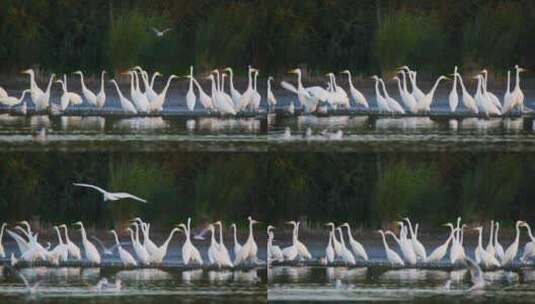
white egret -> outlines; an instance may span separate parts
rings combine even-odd
[[[117,234],[115,230],[110,230],[110,233],[114,236],[119,255],[119,257],[121,261],[125,267],[132,266],[137,266],[137,263],[133,256],[127,251],[122,247]]]
[[[452,89],[449,95],[449,103],[450,111],[454,113],[459,103],[459,99],[457,91],[457,79],[458,67],[456,66],[454,67],[453,80],[453,84]]]
[[[187,218],[187,226],[182,223],[178,225],[184,232],[186,239],[182,247],[182,257],[184,265],[189,265],[190,262],[198,264],[203,266],[203,260],[201,255],[197,248],[193,244],[191,241],[191,227],[190,229],[191,218]]]
[[[403,232],[403,226],[400,230],[400,238],[397,237],[393,232],[388,230],[384,232],[386,236],[387,235],[390,235],[395,240],[399,247],[402,253],[404,261],[408,264],[410,265],[414,265],[417,263],[417,259],[416,255],[412,249],[410,243],[405,243],[401,241],[402,236]]]
[[[106,100],[105,86],[105,82],[104,80],[106,71],[104,69],[101,73],[101,83],[100,90],[96,97],[96,107],[100,109],[104,107]]]
[[[349,240],[349,244],[351,249],[353,253],[356,258],[360,258],[366,261],[368,261],[368,256],[365,249],[364,248],[361,243],[354,239],[352,234],[351,231],[350,225],[348,223],[344,223],[339,227],[346,227]]]
[[[296,231],[297,229],[297,225],[293,225],[292,234],[292,244],[289,246],[283,249],[282,252],[283,256],[286,261],[293,261],[298,257],[297,240],[297,235]]]
[[[230,92],[234,106],[235,109],[239,109],[240,105],[240,103],[241,95],[237,89],[235,89],[233,81],[233,72],[232,68],[228,67],[223,70],[229,73],[229,80]]]
[[[268,263],[272,261],[284,262],[284,257],[282,253],[282,251],[279,246],[275,245],[273,245],[274,234],[272,230],[276,228],[270,225],[267,228],[268,239],[267,246]]]
[[[479,226],[481,227],[477,227],[473,229],[477,231],[478,231],[478,244],[474,252],[475,259],[477,264],[483,265],[485,267],[493,267],[491,266],[499,267],[500,265],[499,261],[493,256],[491,255],[486,251],[485,250],[482,245],[482,233],[483,227]]]
[[[298,255],[300,258],[305,259],[311,259],[312,257],[308,249],[303,243],[299,241],[298,237],[299,231],[300,222],[290,221],[286,223],[294,226],[295,228],[294,230],[296,238],[295,245],[297,249]]]
[[[139,112],[148,112],[150,108],[150,106],[149,102],[147,98],[136,86],[135,82],[138,76],[136,75],[138,75],[136,70],[132,70],[125,73],[130,76],[130,95],[132,101],[136,108]]]
[[[68,260],[68,249],[66,244],[64,244],[61,235],[60,231],[58,226],[53,226],[57,233],[58,241],[58,245],[52,250],[51,250],[49,254],[53,256],[57,262],[61,261],[64,262]]]
[[[535,256],[535,238],[532,233],[530,226],[527,222],[523,222],[522,226],[526,227],[530,241],[525,244],[524,247],[522,256],[520,260],[521,263],[525,263],[531,258]]]
[[[242,247],[237,238],[237,228],[235,223],[232,223],[230,226],[233,232],[233,242],[234,240],[233,253],[236,258]]]
[[[8,95],[5,89],[0,86],[0,99],[8,97]]]
[[[371,78],[375,80],[375,89],[376,99],[377,105],[379,112],[392,112],[392,111],[389,106],[387,99],[381,95],[379,88],[379,81],[380,79],[375,75],[371,77]]]
[[[450,79],[443,75],[439,77],[438,77],[430,91],[426,94],[419,100],[418,107],[420,111],[424,111],[429,112],[431,109],[431,105],[433,101],[435,92],[441,80],[448,80]]]
[[[9,236],[14,239],[17,245],[17,247],[21,255],[25,252],[29,250],[30,248],[29,242],[13,231],[11,231],[8,229],[6,230]]]
[[[160,30],[154,27],[151,27],[151,29],[156,36],[156,37],[161,38],[162,38],[166,35],[165,34],[172,30],[172,28],[167,28],[163,30]]]
[[[512,263],[516,257],[517,253],[518,253],[519,241],[520,231],[520,227],[525,222],[521,221],[517,221],[515,227],[516,231],[515,238],[513,242],[506,250],[504,254],[504,257],[502,261],[502,266],[506,266]]]
[[[214,104],[212,98],[207,94],[204,91],[198,82],[193,76],[187,75],[182,77],[190,79],[196,86],[199,92],[199,100],[202,106],[207,110],[214,110]]]
[[[509,112],[518,107],[522,112],[524,108],[524,102],[525,96],[523,92],[520,87],[520,73],[522,72],[526,72],[527,70],[519,67],[518,65],[515,65],[516,77],[516,81],[515,86],[511,94],[512,94],[511,103],[507,105],[504,105],[503,110],[504,114]]]
[[[494,239],[494,244],[496,255],[496,256],[500,262],[502,262],[504,257],[504,251],[503,246],[499,243],[498,238],[499,229],[500,227],[499,222],[496,221],[495,226],[496,226],[495,230]]]
[[[485,69],[484,68],[481,72],[483,76],[483,80],[482,85],[483,91],[487,98],[488,99],[497,107],[501,110],[502,109],[502,105],[496,95],[491,92],[488,91],[488,71]]]
[[[53,80],[54,80],[55,74],[52,74],[50,77],[49,82],[46,89],[44,93],[40,95],[39,96],[35,102],[36,109],[37,111],[44,110],[48,109],[50,102],[50,93]]]
[[[332,87],[332,90],[335,96],[336,104],[346,109],[350,109],[350,101],[348,96],[345,90],[341,87],[337,85],[335,75],[332,73],[327,74],[329,75]]]
[[[225,114],[236,115],[236,112],[233,107],[232,104],[227,103],[227,102],[219,93],[217,88],[215,79],[213,74],[211,74],[206,78],[210,80],[211,80],[211,87],[212,85],[211,93],[212,101],[214,106],[220,113]]]
[[[396,252],[389,248],[389,247],[386,240],[385,234],[382,230],[378,230],[378,233],[380,233],[382,237],[384,247],[386,255],[388,261],[392,266],[396,265],[400,265],[403,266],[404,264],[403,260],[401,258]]]
[[[6,256],[3,244],[3,237],[6,226],[7,228],[7,223],[3,223],[1,227],[0,228],[0,258],[5,258]]]
[[[453,225],[454,224],[448,223],[443,226],[449,226],[451,229],[450,234],[447,240],[441,245],[436,248],[431,253],[424,262],[431,263],[436,263],[441,262],[447,253],[448,248],[450,243],[454,237],[456,231],[456,227],[455,229]]]
[[[77,71],[72,74],[79,75],[80,77],[83,95],[87,102],[94,106],[98,105],[97,104],[97,98],[95,94],[90,90],[86,87],[84,80],[84,76],[82,71]]]
[[[79,247],[70,240],[68,233],[68,229],[67,225],[63,224],[64,225],[60,225],[59,228],[64,228],[65,230],[65,243],[66,243],[69,254],[71,257],[77,260],[81,260],[81,252]]]
[[[333,232],[331,231],[329,231],[329,238],[327,246],[325,250],[325,256],[327,263],[333,263],[335,258],[335,256],[334,249],[332,244],[333,236]]]
[[[480,112],[485,114],[487,117],[490,114],[498,115],[502,113],[501,112],[498,107],[492,103],[484,93],[482,88],[483,84],[483,77],[482,75],[478,75],[473,78],[478,80],[477,81],[477,88],[475,96],[474,95],[475,100]]]
[[[271,109],[274,109],[277,103],[277,100],[272,92],[271,81],[275,79],[271,76],[269,76],[267,82],[267,94],[266,96],[268,104]]]
[[[400,93],[401,100],[407,109],[412,113],[416,113],[417,111],[417,106],[416,101],[415,101],[413,96],[405,91],[402,87],[401,84],[401,80],[396,75],[393,79],[397,81],[398,87],[398,89]]]
[[[140,66],[137,66],[132,69],[139,71],[140,75],[145,87],[145,91],[144,93],[146,97],[149,102],[149,104],[153,102],[157,97],[158,95],[154,90],[153,88],[156,77],[160,76],[164,76],[157,71],[155,72],[154,73],[151,79],[151,81],[149,84],[148,76],[147,72],[143,70]]]
[[[384,95],[389,107],[392,111],[396,113],[403,114],[405,113],[405,111],[398,101],[393,98],[388,94],[384,81],[381,79],[379,79],[380,82],[383,88]]]
[[[213,224],[209,224],[208,227],[208,231],[210,231],[211,235],[210,241],[210,245],[208,249],[208,257],[210,264],[217,265],[219,268],[223,266],[228,266],[232,267],[232,263],[230,262],[230,258],[226,259],[225,258],[221,251],[219,250],[217,241],[215,239],[215,228]]]
[[[114,84],[117,90],[120,100],[121,108],[128,113],[137,114],[137,111],[132,102],[125,97],[123,95],[121,92],[119,87],[116,81],[112,79],[112,80],[109,81]]]
[[[163,110],[163,104],[165,103],[168,89],[169,89],[170,84],[173,79],[177,78],[179,77],[175,75],[171,75],[168,79],[166,84],[164,88],[161,92],[161,93],[157,95],[155,99],[153,99],[149,106],[151,112],[155,112],[153,111],[159,112]],[[193,106],[195,102],[193,100]]]
[[[129,233],[131,240],[132,246],[136,255],[137,258],[141,264],[145,265],[149,265],[150,263],[150,257],[146,249],[142,245],[139,241],[139,236],[138,231],[139,228],[137,223],[133,223],[136,228],[136,232],[134,234],[134,231],[130,228],[126,228]]]
[[[89,188],[94,189],[102,193],[104,202],[109,201],[115,201],[129,198],[143,203],[147,203],[147,201],[143,199],[129,193],[125,192],[109,192],[101,188],[94,185],[81,183],[73,183],[74,186]]]
[[[246,90],[241,94],[240,99],[238,110],[244,110],[249,107],[253,100],[254,89],[253,80],[254,75],[252,74],[257,70],[248,65],[248,85]]]
[[[31,99],[34,104],[36,104],[39,98],[44,92],[40,89],[35,80],[35,73],[33,69],[29,69],[21,72],[21,73],[30,75],[30,85],[31,95]]]
[[[193,111],[195,107],[196,100],[196,96],[193,89],[193,66],[190,66],[190,73],[188,91],[186,95],[186,102],[187,108],[191,111]]]
[[[329,95],[328,91],[321,87],[317,86],[305,88],[302,83],[302,73],[301,69],[297,68],[289,71],[289,73],[297,74],[297,88],[291,84],[285,81],[281,82],[281,86],[286,89],[297,94],[299,102],[300,102],[304,109],[305,113],[315,112],[319,101],[326,101]]]
[[[249,224],[249,233],[248,238],[242,247],[235,259],[234,265],[238,265],[248,260],[256,263],[257,257],[256,258],[258,248],[255,241],[253,231],[253,225],[259,223],[259,222],[253,219],[250,215],[248,218]]]
[[[337,227],[336,229],[339,234],[340,239],[342,247],[342,261],[347,265],[355,265],[356,263],[355,259],[353,255],[350,250],[346,247],[344,238],[343,237],[342,227]]]
[[[162,245],[151,250],[152,251],[146,250],[149,252],[151,261],[153,263],[161,264],[166,256],[168,251],[168,247],[172,238],[175,233],[181,231],[177,228],[173,228],[175,229],[172,229],[169,235],[166,240],[162,243]],[[145,242],[145,246],[146,244],[148,242]]]
[[[407,72],[412,84],[412,94],[417,102],[418,105],[420,105],[425,98],[426,95],[421,91],[417,85],[417,73],[416,71],[408,70],[408,72]]]
[[[331,230],[333,237],[333,248],[335,253],[335,257],[342,257],[343,253],[342,245],[340,241],[337,240],[335,229],[335,224],[331,222],[324,224],[332,229]]]
[[[61,109],[64,111],[69,105],[74,104],[72,105],[77,105],[82,103],[82,99],[81,96],[76,93],[68,91],[66,81],[66,75],[64,75],[64,80],[60,80],[60,79],[56,80],[56,82],[61,84],[63,92],[63,94],[61,98]]]
[[[222,262],[222,265],[225,266],[233,267],[233,266],[228,250],[224,244],[222,226],[223,228],[222,221],[218,221],[214,223],[214,227],[215,225],[219,226],[219,236],[218,249],[220,258]]]
[[[460,74],[459,73],[455,73],[459,80],[459,84],[461,85],[462,93],[462,101],[464,106],[471,112],[478,115],[479,111],[476,102],[474,99],[466,89],[464,85],[463,80]]]
[[[511,71],[509,69],[507,72],[507,80],[506,91],[504,94],[504,102],[502,108],[502,112],[505,111],[505,106],[509,107],[509,106],[512,102],[512,95],[513,97],[510,87],[511,75]]]
[[[84,248],[84,253],[88,261],[93,264],[97,264],[97,265],[101,263],[101,258],[99,253],[94,244],[90,242],[87,238],[86,232],[83,223],[80,221],[73,224],[74,225],[79,225],[80,227],[81,234],[82,238],[82,244]]]
[[[410,219],[408,217],[402,218],[407,222],[409,230],[411,234],[411,240],[413,247],[414,251],[418,257],[420,259],[425,261],[427,256],[426,257],[426,252],[425,248],[422,244],[417,238],[411,225]]]
[[[24,99],[26,94],[29,93],[31,94],[32,91],[30,89],[26,89],[21,93],[21,97],[19,98],[9,96],[5,97],[0,97],[0,103],[6,105],[10,107],[15,106],[21,103]]]
[[[496,256],[496,252],[495,247],[493,243],[494,239],[494,222],[495,221],[491,220],[490,230],[489,239],[486,247],[485,250],[488,254],[492,256]]]
[[[353,99],[357,105],[361,105],[368,109],[369,107],[366,97],[353,85],[351,72],[349,70],[345,70],[340,73],[345,74],[347,74],[350,89],[350,93]]]
[[[252,110],[257,112],[260,107],[261,100],[261,96],[258,91],[257,88],[257,79],[259,74],[259,70],[257,68],[254,72],[253,92],[252,97],[252,101],[250,105]]]

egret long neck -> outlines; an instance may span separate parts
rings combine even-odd
[[[478,247],[482,247],[482,230],[479,230],[478,239]]]
[[[161,94],[159,94],[165,97],[168,90],[170,86],[170,84],[173,79],[171,76],[170,76]],[[190,91],[191,89],[191,80],[190,82]]]
[[[508,71],[507,74],[507,88],[506,92],[509,93],[510,93],[510,71]]]
[[[525,227],[527,228],[528,234],[531,240],[535,242],[535,239],[533,235],[532,234],[531,228],[530,228],[529,224],[526,224]],[[1,239],[1,234],[0,236],[0,241]]]
[[[82,72],[79,73],[81,80],[81,85],[83,90],[86,90],[87,89],[85,85],[84,77]]]
[[[492,221],[491,225],[489,237],[488,246],[491,246],[492,244],[493,237],[494,231],[494,224]]]
[[[348,71],[348,82],[351,89],[354,89],[354,85],[353,85],[351,72]]]
[[[175,233],[179,230],[175,228],[170,232],[170,233],[168,237],[165,242],[164,242],[160,248],[166,251],[169,244],[174,234]]]
[[[461,76],[457,74],[454,74],[458,76],[460,85],[463,93],[464,95],[468,95],[468,93],[464,85],[463,80]],[[457,225],[457,228],[459,228],[459,225]]]
[[[101,89],[100,87],[101,92],[104,92],[104,86],[105,88],[104,80],[105,74],[104,70],[101,74]]]
[[[113,81],[113,83],[115,86],[117,90],[118,94],[120,98],[121,99],[123,99],[124,98],[121,91],[120,90],[120,89],[117,83],[115,82],[117,81]]]
[[[520,79],[519,74],[520,76],[520,71],[518,67],[516,70],[516,79],[515,90],[520,89]]]
[[[439,84],[442,79],[442,77],[439,77],[436,81],[434,85],[429,93],[430,96],[433,97],[436,90]]]
[[[388,99],[390,99],[390,97],[386,89],[386,87],[384,82],[381,78],[380,80],[384,93],[385,97]]]
[[[219,234],[219,243],[223,245],[224,245],[223,236],[222,229],[222,225],[220,225]]]
[[[56,233],[57,233],[58,241],[60,245],[63,245],[63,241],[58,227],[55,227]],[[1,236],[0,239],[1,241]]]

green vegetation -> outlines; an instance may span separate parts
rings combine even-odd
[[[517,63],[530,67],[535,66],[535,2],[530,0],[416,1],[382,0],[337,1],[319,0],[231,0],[227,1],[209,0],[104,0],[86,1],[4,0],[0,7],[0,72],[9,73],[24,67],[32,66],[57,72],[66,72],[81,68],[93,74],[103,68],[118,71],[137,63],[167,73],[185,71],[191,63],[203,69],[226,65],[243,67],[251,63],[270,73],[284,73],[289,66],[299,65],[312,72],[323,72],[334,69],[348,68],[363,74],[388,71],[400,64],[410,64],[430,73],[442,72],[456,64],[468,69],[486,67],[500,71]],[[150,30],[151,26],[174,29],[162,39],[156,38]]]

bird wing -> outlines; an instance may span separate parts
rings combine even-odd
[[[151,27],[151,29],[155,34],[159,34],[161,32],[159,30],[154,27]]]
[[[317,98],[322,101],[326,101],[329,97],[329,92],[323,88],[318,86],[314,86],[316,87],[312,87],[306,88],[306,91],[311,95]]]
[[[102,193],[106,193],[108,191],[106,191],[101,188],[94,185],[82,183],[73,183],[74,186],[90,188],[94,189]]]
[[[478,285],[484,282],[483,274],[481,269],[479,265],[470,258],[467,257],[465,258],[467,267],[470,272],[471,278],[471,280],[474,285]]]
[[[296,94],[298,94],[298,91],[295,86],[290,83],[286,82],[287,81],[282,81],[281,84],[282,87]]]
[[[161,32],[164,34],[172,30],[172,28],[167,28],[163,31]]]
[[[111,193],[115,196],[120,199],[130,198],[144,203],[148,203],[147,202],[146,200],[136,196],[129,193],[123,192],[120,192],[116,193]]]

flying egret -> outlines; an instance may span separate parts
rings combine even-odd
[[[160,30],[154,27],[151,27],[151,29],[156,36],[157,37],[159,38],[163,38],[166,34],[167,33],[173,29],[171,28],[167,28],[163,30]]]
[[[72,225],[76,225],[80,226],[80,229],[82,237],[82,244],[84,248],[84,253],[87,259],[90,263],[95,264],[97,265],[101,263],[101,258],[99,253],[94,244],[90,242],[87,238],[86,232],[83,223],[80,221],[77,222]]]
[[[520,227],[525,222],[521,221],[517,221],[515,226],[516,232],[515,237],[513,242],[506,250],[504,254],[504,257],[502,261],[502,266],[506,266],[512,263],[516,257],[518,250],[519,245]]]
[[[109,81],[114,84],[117,90],[120,100],[121,108],[128,113],[138,114],[136,109],[130,100],[123,96],[118,85],[116,81],[112,79],[112,80]]]
[[[143,199],[126,192],[109,192],[101,188],[94,185],[82,183],[73,183],[74,186],[89,188],[95,189],[96,190],[102,193],[104,202],[109,201],[115,201],[128,198],[144,203],[147,203],[147,201]]]
[[[87,102],[94,106],[98,105],[97,104],[97,98],[95,94],[90,90],[85,85],[83,72],[79,70],[79,71],[74,72],[73,74],[81,76],[80,77],[83,95]]]
[[[453,84],[452,89],[449,95],[449,104],[450,110],[451,112],[455,112],[457,108],[459,101],[459,97],[457,91],[457,79],[458,67],[456,66],[454,67],[453,80]]]
[[[340,73],[345,74],[347,74],[350,89],[350,93],[353,99],[357,105],[361,105],[367,109],[369,108],[369,106],[367,100],[363,94],[353,85],[351,72],[349,70],[345,70]]]
[[[385,234],[382,230],[378,230],[378,233],[380,233],[382,237],[384,247],[386,255],[388,261],[392,266],[396,265],[400,265],[403,266],[404,264],[403,260],[401,258],[396,252],[389,248],[389,247],[386,241]]]
[[[133,256],[121,246],[118,236],[115,230],[110,230],[110,233],[114,236],[117,248],[118,248],[119,257],[121,261],[125,267],[132,266],[137,266],[137,263]]]

